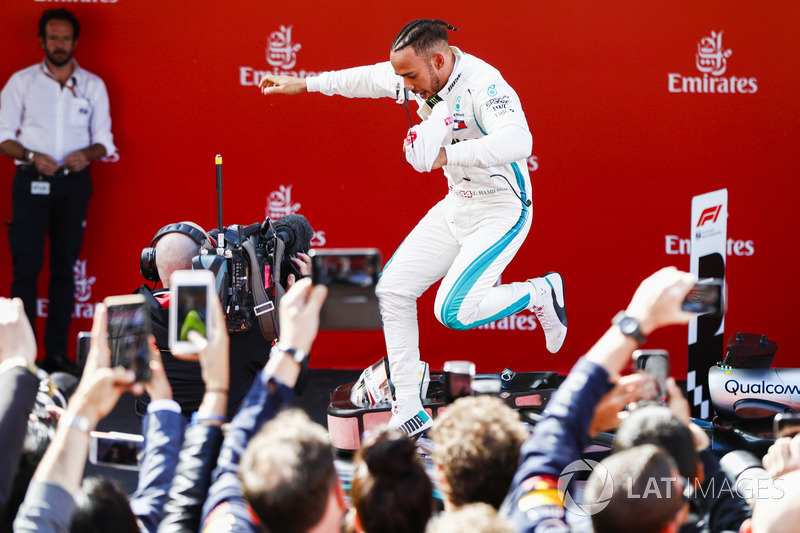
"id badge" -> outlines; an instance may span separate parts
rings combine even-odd
[[[50,182],[46,181],[31,181],[31,195],[50,195]]]
[[[76,126],[88,126],[90,120],[91,108],[89,100],[82,98],[74,98],[71,105],[70,116],[71,125]]]

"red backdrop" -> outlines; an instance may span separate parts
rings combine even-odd
[[[798,258],[798,231],[794,216],[800,165],[800,35],[800,4],[792,0],[764,3],[658,0],[647,2],[569,0],[495,3],[443,0],[425,11],[403,3],[323,2],[302,5],[271,2],[89,0],[74,1],[9,0],[3,3],[0,80],[41,59],[35,34],[42,9],[68,6],[84,25],[75,56],[82,66],[100,75],[108,84],[119,162],[94,165],[94,189],[81,261],[79,318],[73,321],[73,332],[90,329],[91,305],[109,295],[129,292],[143,282],[138,270],[138,255],[161,225],[190,218],[209,229],[216,224],[214,154],[225,157],[225,224],[248,224],[287,210],[305,215],[317,231],[317,245],[332,247],[378,246],[387,260],[411,228],[447,190],[442,174],[420,175],[401,162],[400,146],[406,130],[405,110],[391,101],[355,100],[317,95],[266,98],[254,87],[259,71],[317,72],[387,60],[390,41],[406,21],[420,17],[441,18],[460,28],[450,42],[496,66],[520,95],[535,139],[531,160],[535,217],[531,234],[502,279],[520,280],[558,269],[565,277],[570,330],[560,354],[547,354],[542,334],[527,316],[498,324],[494,330],[449,331],[434,320],[432,290],[419,301],[422,355],[436,371],[448,359],[474,359],[480,373],[503,369],[567,371],[608,325],[615,312],[624,307],[641,279],[666,264],[688,269],[691,197],[722,188],[729,189],[729,304],[725,336],[739,330],[766,334],[783,346],[775,363],[792,366],[794,309],[800,293],[792,277]],[[384,355],[382,333],[320,333],[311,366],[361,369]],[[665,347],[673,353],[675,376],[685,377],[686,329],[675,327],[654,334],[647,347]],[[5,192],[0,197],[0,218],[10,220],[11,160],[0,157]],[[9,295],[11,264],[6,237],[0,238],[0,295]],[[713,80],[715,92],[691,91],[682,79]],[[46,271],[41,280],[40,296],[46,298]]]

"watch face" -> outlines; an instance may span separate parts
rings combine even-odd
[[[625,316],[619,323],[619,327],[624,334],[628,335],[632,334],[636,332],[638,328],[638,322],[634,318]]]

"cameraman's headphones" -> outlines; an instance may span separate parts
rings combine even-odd
[[[186,222],[167,224],[157,232],[151,242],[149,247],[142,250],[140,260],[140,270],[144,278],[149,281],[158,282],[160,279],[156,263],[156,244],[160,238],[169,233],[180,233],[193,239],[198,244],[199,250],[210,245],[207,236],[203,231],[192,225]]]

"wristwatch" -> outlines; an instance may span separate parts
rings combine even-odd
[[[35,154],[33,151],[25,149],[24,154],[23,152],[24,160],[28,162],[33,162]]]
[[[302,366],[309,355],[302,349],[297,349],[284,345],[280,342],[276,342],[272,349],[286,353],[292,356],[296,363]]]
[[[626,315],[624,311],[620,311],[612,320],[612,324],[618,327],[623,334],[630,337],[636,341],[639,346],[645,343],[647,339],[646,335],[641,332],[639,322],[636,318]]]

